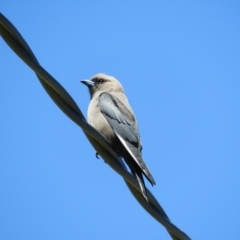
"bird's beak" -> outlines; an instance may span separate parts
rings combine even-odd
[[[88,87],[93,87],[94,86],[94,82],[90,80],[83,80],[80,82],[84,84]]]

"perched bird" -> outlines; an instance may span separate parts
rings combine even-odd
[[[145,176],[152,185],[156,184],[142,157],[141,150],[142,148],[139,135],[137,122],[132,109],[125,94],[122,86],[116,78],[103,74],[97,74],[92,77],[91,80],[80,81],[87,86],[89,90],[91,99],[88,109],[88,123],[105,136],[117,154],[123,158],[129,167],[132,173],[137,179],[144,197],[148,201],[143,175]]]

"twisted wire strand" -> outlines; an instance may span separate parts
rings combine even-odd
[[[136,178],[128,172],[125,165],[122,160],[112,149],[105,137],[102,135],[86,122],[85,118],[81,111],[75,102],[65,89],[38,63],[37,59],[26,42],[18,31],[8,19],[0,12],[0,33],[3,39],[16,54],[35,72],[37,77],[48,94],[60,109],[74,122],[81,128],[92,145],[106,163],[121,176],[122,176],[130,191],[143,208],[154,218],[165,227],[173,240],[190,240],[190,238],[172,223],[163,209],[151,192],[147,188],[147,191],[149,202],[146,201],[142,194]]]

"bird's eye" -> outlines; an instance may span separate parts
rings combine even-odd
[[[104,79],[100,78],[102,79],[98,79],[98,83],[103,83],[104,81]]]

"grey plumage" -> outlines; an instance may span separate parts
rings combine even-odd
[[[120,83],[113,77],[103,74],[97,74],[91,78],[91,80],[80,81],[89,87],[91,99],[88,109],[88,122],[102,134],[106,137],[117,154],[124,158],[132,173],[137,179],[144,197],[148,201],[143,176],[144,175],[153,186],[155,182],[142,157],[141,150],[142,148],[139,135],[137,122],[132,109],[129,104],[128,100]]]

